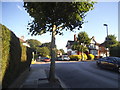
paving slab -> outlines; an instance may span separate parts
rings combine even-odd
[[[37,68],[39,69],[37,69],[33,67],[32,69],[32,66],[30,72],[28,76],[21,86],[20,85],[20,89],[23,88],[60,88],[60,90],[62,89],[61,85],[57,83],[50,83],[48,80],[48,75],[47,74],[49,73],[46,73],[46,70],[42,68],[42,69]]]

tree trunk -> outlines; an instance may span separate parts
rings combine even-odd
[[[56,59],[55,52],[55,38],[56,30],[55,32],[56,28],[56,25],[53,25],[52,35],[51,40],[51,61],[49,75],[49,80],[50,82],[54,82],[55,80],[55,57]]]

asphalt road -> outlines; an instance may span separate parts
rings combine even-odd
[[[57,75],[65,85],[68,88],[116,88],[120,87],[120,74],[117,73],[109,70],[101,69],[98,67],[97,66],[95,61],[92,61],[88,62],[82,62],[66,63],[57,63],[56,66],[56,73]]]
[[[62,81],[66,88],[120,88],[120,74],[119,74],[116,72],[108,70],[98,68],[95,61],[90,61],[88,62],[62,62],[56,63],[56,74],[60,79]],[[48,69],[50,65],[49,63],[45,64],[40,64],[41,68],[45,68]],[[36,67],[37,69],[37,66]]]

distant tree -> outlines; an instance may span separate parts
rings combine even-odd
[[[63,53],[61,54],[65,54],[64,50],[62,49],[58,49]]]
[[[51,42],[46,42],[48,43],[42,43],[43,48],[44,47],[48,47],[50,50],[51,44]],[[55,44],[55,48],[58,48],[56,46]]]
[[[26,40],[29,44],[32,49],[36,50],[36,46],[37,47],[41,45],[41,42],[35,39],[30,39]]]
[[[120,47],[120,42],[118,40],[118,44],[117,47]]]
[[[79,29],[81,28],[83,23],[84,23],[84,18],[86,15],[86,14],[88,11],[93,9],[93,6],[94,2],[92,2],[89,0],[82,0],[86,2],[43,2],[24,2],[24,6],[26,11],[28,12],[30,16],[34,18],[32,22],[28,23],[29,28],[28,28],[31,33],[31,35],[40,35],[47,32],[52,32],[51,43],[51,62],[50,66],[49,79],[51,82],[55,81],[55,49],[55,35],[57,34],[61,35],[62,34],[64,29],[72,31],[74,31],[74,28],[78,28]]]
[[[50,56],[50,49],[49,51],[48,47],[39,47],[38,46],[37,51],[40,55],[41,56],[43,57]]]
[[[85,32],[80,32],[78,35],[77,40],[72,47],[73,50],[77,50],[79,52],[83,52],[80,54],[84,54],[82,53],[86,51],[89,49],[85,46],[89,44],[90,44],[90,38],[89,38],[87,33]],[[83,60],[83,55],[81,55],[82,57]]]
[[[75,42],[72,46],[72,50],[77,50],[78,54],[80,52],[82,52],[82,53],[80,53],[82,57],[81,60],[83,60],[83,56],[84,58],[83,53],[83,51],[84,52],[88,50],[88,48],[84,45],[82,45],[77,42]]]
[[[84,52],[88,50],[88,48],[86,46],[82,45],[81,45],[78,43],[74,43],[72,47],[72,50],[77,50],[79,52]]]
[[[116,47],[118,45],[118,41],[116,40],[116,36],[114,35],[108,35],[108,38],[107,36],[105,42],[104,42],[106,47],[109,48]]]
[[[89,38],[87,33],[85,32],[81,32],[78,34],[78,38],[77,39],[79,44],[84,44],[85,45],[90,44],[90,38]]]

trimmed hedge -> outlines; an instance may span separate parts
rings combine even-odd
[[[20,74],[28,68],[29,68],[32,60],[32,51],[31,49],[27,47],[22,45],[23,44],[19,41],[19,37],[18,39],[15,34],[3,25],[0,24],[1,27],[2,25],[2,62],[1,60],[2,68],[2,88],[8,88],[20,75]]]
[[[110,49],[110,56],[116,57],[120,57],[120,46],[115,47],[111,48]]]
[[[80,55],[71,55],[68,57],[72,60],[82,60],[82,58],[83,56],[83,60],[87,60],[87,56],[84,52],[83,55],[84,56]]]
[[[71,55],[68,57],[72,60],[81,60],[81,55]]]

